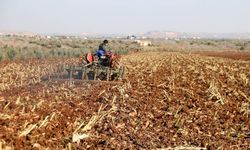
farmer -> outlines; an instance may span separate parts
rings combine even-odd
[[[101,62],[102,65],[105,66],[109,66],[112,60],[110,58],[112,55],[112,53],[109,49],[108,45],[109,41],[105,39],[99,46],[98,50],[97,50],[96,54]]]
[[[100,57],[105,58],[101,56],[105,56],[110,55],[108,54],[112,52],[109,51],[108,53],[108,40],[104,40],[99,46],[99,47],[96,54],[98,54],[96,55],[100,58],[102,58]]]

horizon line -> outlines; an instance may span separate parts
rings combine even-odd
[[[167,32],[182,33],[193,34],[197,33],[202,34],[250,34],[250,32],[238,32],[234,31],[230,32],[216,32],[198,31],[193,32],[183,31],[165,30],[151,30],[143,32],[131,33],[117,33],[119,32],[114,33],[110,33],[86,32],[76,32],[78,33],[73,32],[69,33],[71,32],[40,32],[20,30],[1,30],[0,28],[0,33],[17,33],[21,34],[22,33],[29,33],[41,35],[46,34],[44,35],[51,34],[57,34],[74,35],[79,35],[84,34],[89,35],[93,34],[91,35],[127,35],[146,34],[152,32]]]

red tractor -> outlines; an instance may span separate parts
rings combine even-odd
[[[94,54],[88,53],[81,56],[80,59],[79,65],[72,65],[66,66],[65,70],[66,69],[68,73],[68,77],[71,79],[75,79],[92,80],[100,80],[113,81],[122,79],[124,74],[124,66],[121,66],[119,63],[120,56],[110,53],[107,55],[100,57],[98,57]]]

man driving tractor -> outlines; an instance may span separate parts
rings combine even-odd
[[[72,75],[70,76],[74,71],[78,71],[78,78],[80,79],[84,79],[86,78],[96,80],[96,78],[100,79],[101,80],[110,80],[121,79],[123,75],[124,69],[124,67],[119,64],[119,59],[121,58],[117,55],[111,52],[110,48],[108,46],[108,40],[104,40],[99,46],[97,51],[93,53],[92,51],[89,51],[80,56],[80,59],[79,66],[75,67],[76,66],[70,66],[66,68],[71,79]]]
[[[94,57],[95,56],[99,57],[98,58],[99,64],[102,66],[108,67],[112,67],[113,65],[113,60],[114,60],[116,56],[112,53],[108,45],[108,40],[104,40],[99,46],[97,51],[93,54],[90,52],[87,53],[80,56],[80,63],[86,63],[88,64],[94,62],[92,61],[96,61]]]
[[[99,60],[100,60],[101,65],[106,66],[110,66],[112,62],[112,53],[109,49],[108,51],[109,47],[108,49],[108,40],[104,40],[99,46],[98,51],[97,49],[96,55],[97,55]]]
[[[102,56],[106,56],[108,53],[107,54],[108,46],[108,40],[104,40],[99,46],[98,50],[97,50],[96,54],[100,59]]]

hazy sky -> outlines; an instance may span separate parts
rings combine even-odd
[[[165,30],[185,32],[216,32],[220,33],[227,32],[250,32],[250,0],[0,0],[0,31],[28,31],[40,33],[118,33],[123,33],[128,34],[144,32],[155,30],[165,31]]]

